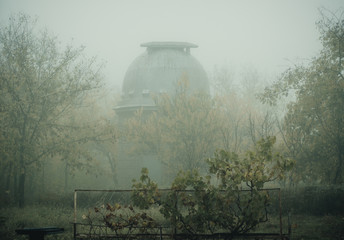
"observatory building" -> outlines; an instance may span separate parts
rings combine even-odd
[[[197,48],[198,46],[194,44],[185,42],[150,42],[141,44],[142,47],[146,47],[146,51],[136,58],[129,67],[125,75],[122,87],[122,96],[121,101],[115,110],[120,122],[129,117],[138,109],[142,109],[146,114],[157,109],[151,96],[159,94],[166,93],[170,95],[174,93],[178,82],[184,77],[188,80],[190,91],[203,91],[209,94],[209,85],[206,73],[198,60],[191,55],[190,48]]]
[[[123,80],[121,100],[115,109],[119,124],[124,123],[124,121],[134,115],[136,111],[141,109],[144,115],[148,115],[153,111],[158,109],[152,97],[161,94],[168,94],[172,97],[175,93],[178,82],[183,78],[188,80],[188,91],[193,92],[202,92],[209,93],[209,85],[207,75],[201,64],[190,53],[190,48],[197,48],[198,46],[194,44],[185,42],[150,42],[141,44],[141,47],[145,47],[146,51],[141,54],[132,62],[127,71]],[[161,182],[164,172],[163,165],[159,159],[152,153],[142,153],[138,155],[131,154],[127,151],[131,148],[130,143],[120,142],[118,146],[117,177],[119,186],[124,187],[128,187],[132,178],[139,178],[141,169],[145,167],[149,169],[150,177],[157,182]]]

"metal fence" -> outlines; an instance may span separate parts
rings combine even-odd
[[[107,216],[109,206],[131,206],[133,190],[102,190],[76,189],[74,192],[74,219],[73,223],[74,239],[190,239],[190,236],[184,232],[178,232],[175,224],[167,221],[159,210],[158,206],[149,208],[145,210],[135,209],[130,212],[129,208],[122,209],[120,214],[128,218],[133,213],[152,217],[160,225],[150,225],[138,227],[126,227],[117,226],[116,229],[103,221]],[[288,217],[288,213],[283,211],[281,199],[281,191],[278,187],[260,190],[268,192],[270,199],[270,203],[267,210],[268,217],[266,222],[259,224],[253,231],[243,234],[234,235],[228,232],[204,233],[193,235],[192,238],[197,239],[290,239],[290,225]],[[160,189],[161,197],[166,197],[168,193],[172,191],[171,189]],[[193,190],[179,192],[194,194]],[[242,190],[240,194],[248,194],[249,191]],[[175,196],[178,198],[178,191]],[[175,207],[183,207],[179,205]]]

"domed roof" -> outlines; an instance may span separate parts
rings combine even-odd
[[[117,108],[140,106],[155,106],[151,98],[146,96],[153,94],[162,93],[174,94],[177,85],[177,82],[184,78],[188,80],[189,91],[201,91],[209,93],[209,85],[206,73],[200,63],[190,53],[190,48],[195,48],[199,46],[191,43],[181,42],[150,42],[148,43],[141,44],[142,47],[147,47],[146,51],[136,58],[129,67],[124,78],[122,90],[122,101]]]

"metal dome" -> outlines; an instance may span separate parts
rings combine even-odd
[[[201,65],[190,53],[190,48],[197,48],[198,46],[194,44],[185,42],[148,42],[140,45],[147,48],[145,52],[138,56],[129,67],[124,78],[122,90],[122,101],[116,108],[117,111],[132,110],[139,107],[150,108],[154,108],[155,104],[150,96],[153,94],[165,93],[174,94],[178,81],[184,77],[189,81],[189,91],[201,91],[209,93],[209,85],[206,73]]]

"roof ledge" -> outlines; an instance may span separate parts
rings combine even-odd
[[[192,43],[184,42],[171,42],[168,41],[164,42],[151,42],[143,43],[140,45],[141,47],[154,48],[196,48],[199,46],[197,45]]]

